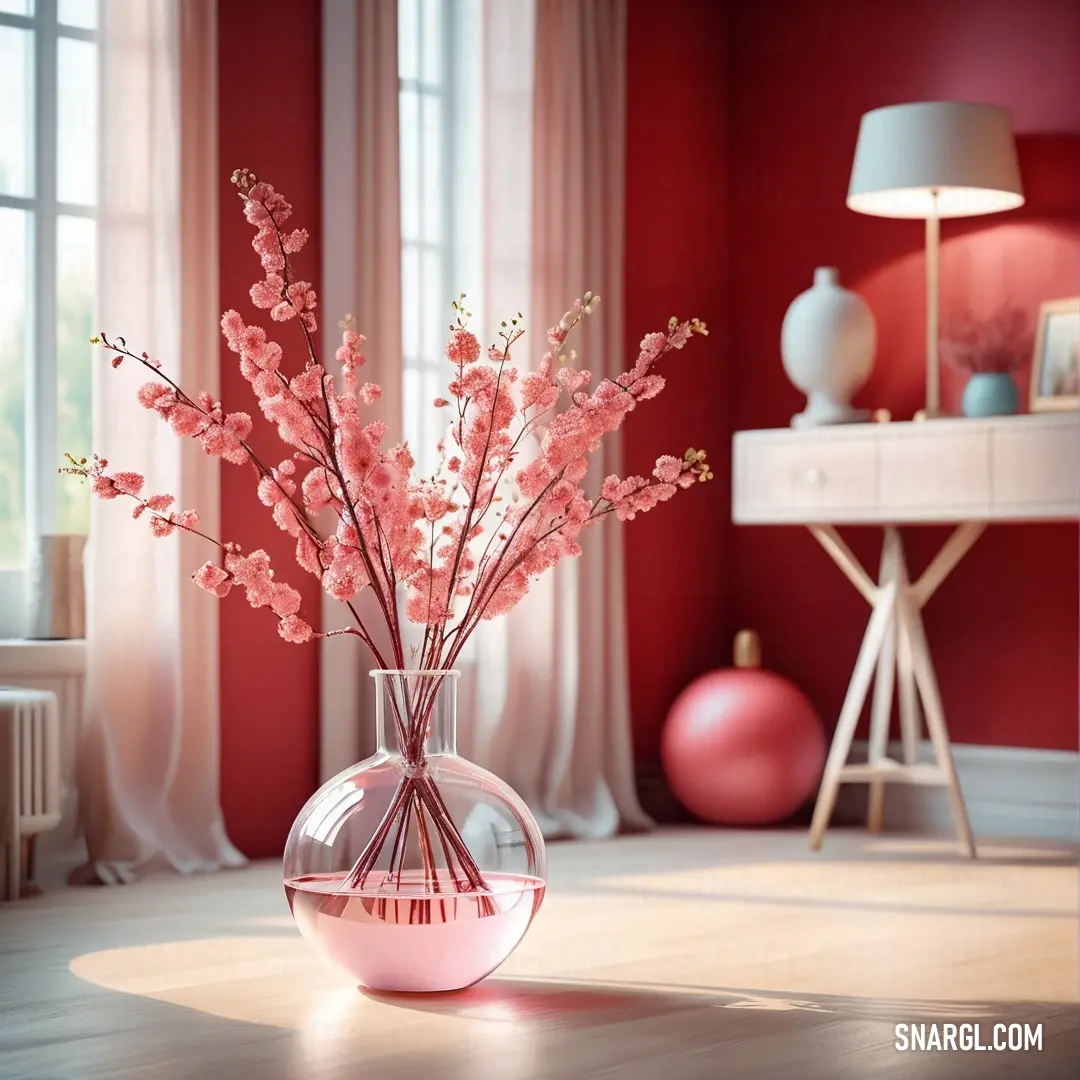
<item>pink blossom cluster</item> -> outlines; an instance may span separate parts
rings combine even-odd
[[[1030,357],[1033,346],[1032,321],[1027,311],[1017,306],[1001,310],[985,320],[978,320],[969,312],[944,328],[941,344],[942,355],[948,364],[957,370],[968,374],[985,373],[1009,373],[1017,371]]]
[[[158,537],[168,536],[178,529],[194,532],[198,532],[199,516],[194,510],[178,511],[168,510],[176,500],[170,494],[155,494],[144,498],[141,493],[146,481],[141,474],[125,471],[107,473],[108,461],[95,455],[89,463],[86,459],[76,459],[68,455],[69,466],[62,468],[60,472],[81,477],[90,481],[92,492],[101,499],[109,500],[124,496],[132,498],[136,504],[131,515],[137,519],[150,510],[149,525],[152,533]]]
[[[305,365],[294,374],[284,371],[282,347],[232,309],[223,314],[220,327],[261,410],[291,453],[274,467],[259,461],[247,442],[253,422],[246,412],[227,412],[206,393],[190,399],[171,379],[149,381],[138,392],[139,403],[161,416],[178,434],[196,438],[206,453],[256,468],[259,500],[270,510],[276,525],[294,539],[297,565],[317,577],[323,590],[348,606],[356,624],[318,634],[302,616],[300,591],[276,580],[265,550],[243,555],[235,544],[217,542],[222,557],[194,572],[195,583],[220,598],[240,586],[252,606],[273,611],[282,637],[293,643],[345,632],[362,637],[382,667],[405,667],[401,616],[426,628],[419,667],[449,667],[480,620],[504,614],[521,601],[535,577],[581,551],[581,533],[607,516],[628,521],[711,475],[702,450],[659,457],[650,476],[606,477],[592,496],[586,491],[589,457],[635,408],[665,387],[657,364],[707,329],[699,320],[671,320],[666,330],[644,336],[634,366],[615,379],[594,380],[591,372],[577,368],[566,341],[581,321],[595,312],[601,298],[586,292],[547,333],[549,348],[536,369],[520,373],[510,358],[523,333],[518,315],[486,351],[468,325],[468,313],[459,301],[445,352],[452,371],[446,394],[433,404],[455,412],[436,477],[414,477],[414,460],[407,444],[386,445],[386,424],[367,411],[381,397],[378,385],[358,382],[365,341],[346,318],[333,374],[317,360],[314,342],[316,297],[310,284],[295,276],[291,259],[307,242],[306,231],[283,229],[293,208],[270,186],[241,169],[234,174],[265,276],[250,289],[252,302],[278,322],[297,319],[304,339]],[[143,478],[133,473],[106,473],[98,459],[70,470],[91,479],[98,496],[136,498],[135,517],[149,510],[154,533],[164,536],[179,528],[198,533],[194,512],[170,513],[171,496],[140,497]],[[384,657],[352,603],[363,590],[372,592],[389,633],[392,656]],[[101,335],[116,364],[129,356],[155,370],[160,365]],[[524,437],[536,435],[540,453],[527,463],[518,461]],[[315,526],[327,515],[333,526]]]
[[[208,561],[191,576],[197,585],[219,597],[225,597],[235,585],[243,588],[249,604],[254,608],[269,607],[279,619],[279,634],[287,641],[299,643],[310,640],[313,635],[312,627],[297,615],[301,605],[301,593],[290,585],[275,581],[268,554],[260,549],[244,556],[232,545],[226,545],[223,567]]]
[[[234,183],[240,184],[246,218],[257,230],[252,245],[260,258],[266,277],[252,286],[249,294],[256,307],[269,310],[272,320],[284,322],[298,316],[305,331],[313,334],[318,326],[313,312],[316,306],[316,293],[309,282],[289,279],[286,275],[287,256],[299,252],[309,239],[305,229],[295,229],[285,234],[281,227],[291,215],[292,206],[268,184],[255,182],[252,176],[239,169],[233,176]]]
[[[233,463],[243,463],[248,459],[243,444],[253,428],[250,414],[239,412],[225,414],[219,402],[215,402],[210,394],[201,392],[196,403],[170,386],[160,382],[148,382],[139,389],[137,397],[143,407],[154,411],[167,420],[176,434],[197,438],[205,452],[212,456],[220,456]]]

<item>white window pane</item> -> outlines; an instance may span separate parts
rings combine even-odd
[[[419,77],[418,57],[419,53],[418,34],[419,0],[399,0],[398,9],[398,73],[400,79],[415,79]]]
[[[33,4],[33,0],[0,0],[0,12],[28,16],[34,15]]]
[[[422,127],[423,149],[421,157],[423,170],[422,185],[423,196],[422,215],[422,238],[429,243],[439,244],[443,241],[444,170],[442,166],[443,159],[442,100],[434,95],[424,95],[422,105]]]
[[[434,361],[442,354],[450,319],[449,298],[444,302],[439,253],[432,251],[424,251],[422,257],[420,294],[422,337],[421,346],[422,354],[426,359]]]
[[[413,451],[414,458],[418,458],[422,442],[422,431],[420,399],[421,387],[421,373],[414,368],[406,367],[403,373],[403,434]]]
[[[0,251],[5,255],[0,261],[0,569],[18,569],[25,564],[25,420],[24,415],[28,293],[30,216],[28,212],[0,207]]]
[[[420,238],[420,195],[421,191],[420,156],[420,144],[421,136],[419,95],[413,91],[402,91],[399,100],[399,124],[400,208],[400,228],[403,241],[413,241]]]
[[[96,29],[98,24],[98,5],[97,0],[58,0],[57,15],[60,24],[87,29]]]
[[[61,37],[58,41],[57,70],[58,94],[57,197],[60,202],[93,206],[96,200],[97,174],[97,46],[91,42]]]
[[[0,25],[0,194],[31,196],[32,170],[33,37],[32,32]]]
[[[438,454],[436,448],[451,414],[449,409],[435,409],[432,402],[445,391],[440,378],[444,373],[442,369],[430,366],[423,372],[423,396],[421,404],[424,428],[424,455],[422,462],[426,473],[430,474],[434,472],[438,463]],[[449,371],[450,365],[446,363],[445,368]]]
[[[442,53],[442,45],[443,35],[442,20],[444,0],[421,0],[422,5],[421,28],[422,60],[422,81],[427,84],[441,84],[443,76]]]
[[[402,346],[406,363],[417,361],[420,355],[420,309],[421,289],[419,252],[415,247],[407,246],[402,251]]]
[[[91,448],[91,364],[101,356],[88,342],[94,331],[94,303],[96,256],[96,223],[89,218],[60,216],[57,220],[57,458],[58,467],[67,451],[78,457],[90,457]],[[89,526],[89,488],[58,474],[56,494],[56,528],[58,533],[87,533]]]

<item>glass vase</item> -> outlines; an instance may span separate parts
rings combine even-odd
[[[494,971],[521,941],[543,900],[546,884],[546,854],[541,832],[526,805],[505,782],[456,754],[457,671],[372,671],[376,684],[376,754],[332,778],[309,799],[291,829],[284,857],[284,885],[294,920],[306,939],[365,988],[384,991],[427,992],[457,990],[474,984]]]

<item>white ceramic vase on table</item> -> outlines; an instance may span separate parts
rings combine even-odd
[[[798,428],[867,421],[870,411],[851,407],[851,398],[866,381],[872,368],[876,349],[876,324],[872,313],[863,298],[840,285],[838,270],[833,267],[820,267],[815,270],[813,287],[798,295],[788,309],[781,328],[781,351],[784,370],[794,386],[807,395],[806,409],[792,418],[792,426]]]

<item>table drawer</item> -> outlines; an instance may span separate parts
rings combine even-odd
[[[1073,422],[1064,419],[1058,424],[1047,424],[1034,429],[1018,427],[993,432],[991,460],[992,493],[995,507],[1003,511],[1012,507],[1033,511],[1075,507],[1080,496],[1080,428]]]
[[[876,496],[875,457],[873,443],[833,438],[787,440],[750,439],[740,446],[741,461],[738,498],[744,513],[755,516],[787,516],[807,511],[829,511],[864,510],[874,505]]]
[[[733,521],[739,524],[809,524],[826,522],[834,525],[948,523],[967,521],[1076,520],[1080,507],[1080,416],[1075,412],[973,419],[959,418],[801,430],[782,429],[736,432],[733,441]]]
[[[878,439],[879,490],[881,507],[898,510],[904,517],[934,519],[940,512],[942,520],[954,520],[953,516],[987,512],[991,502],[989,450],[990,430],[970,420],[967,429],[935,432],[933,421],[926,421],[919,438],[896,437],[885,431]]]

